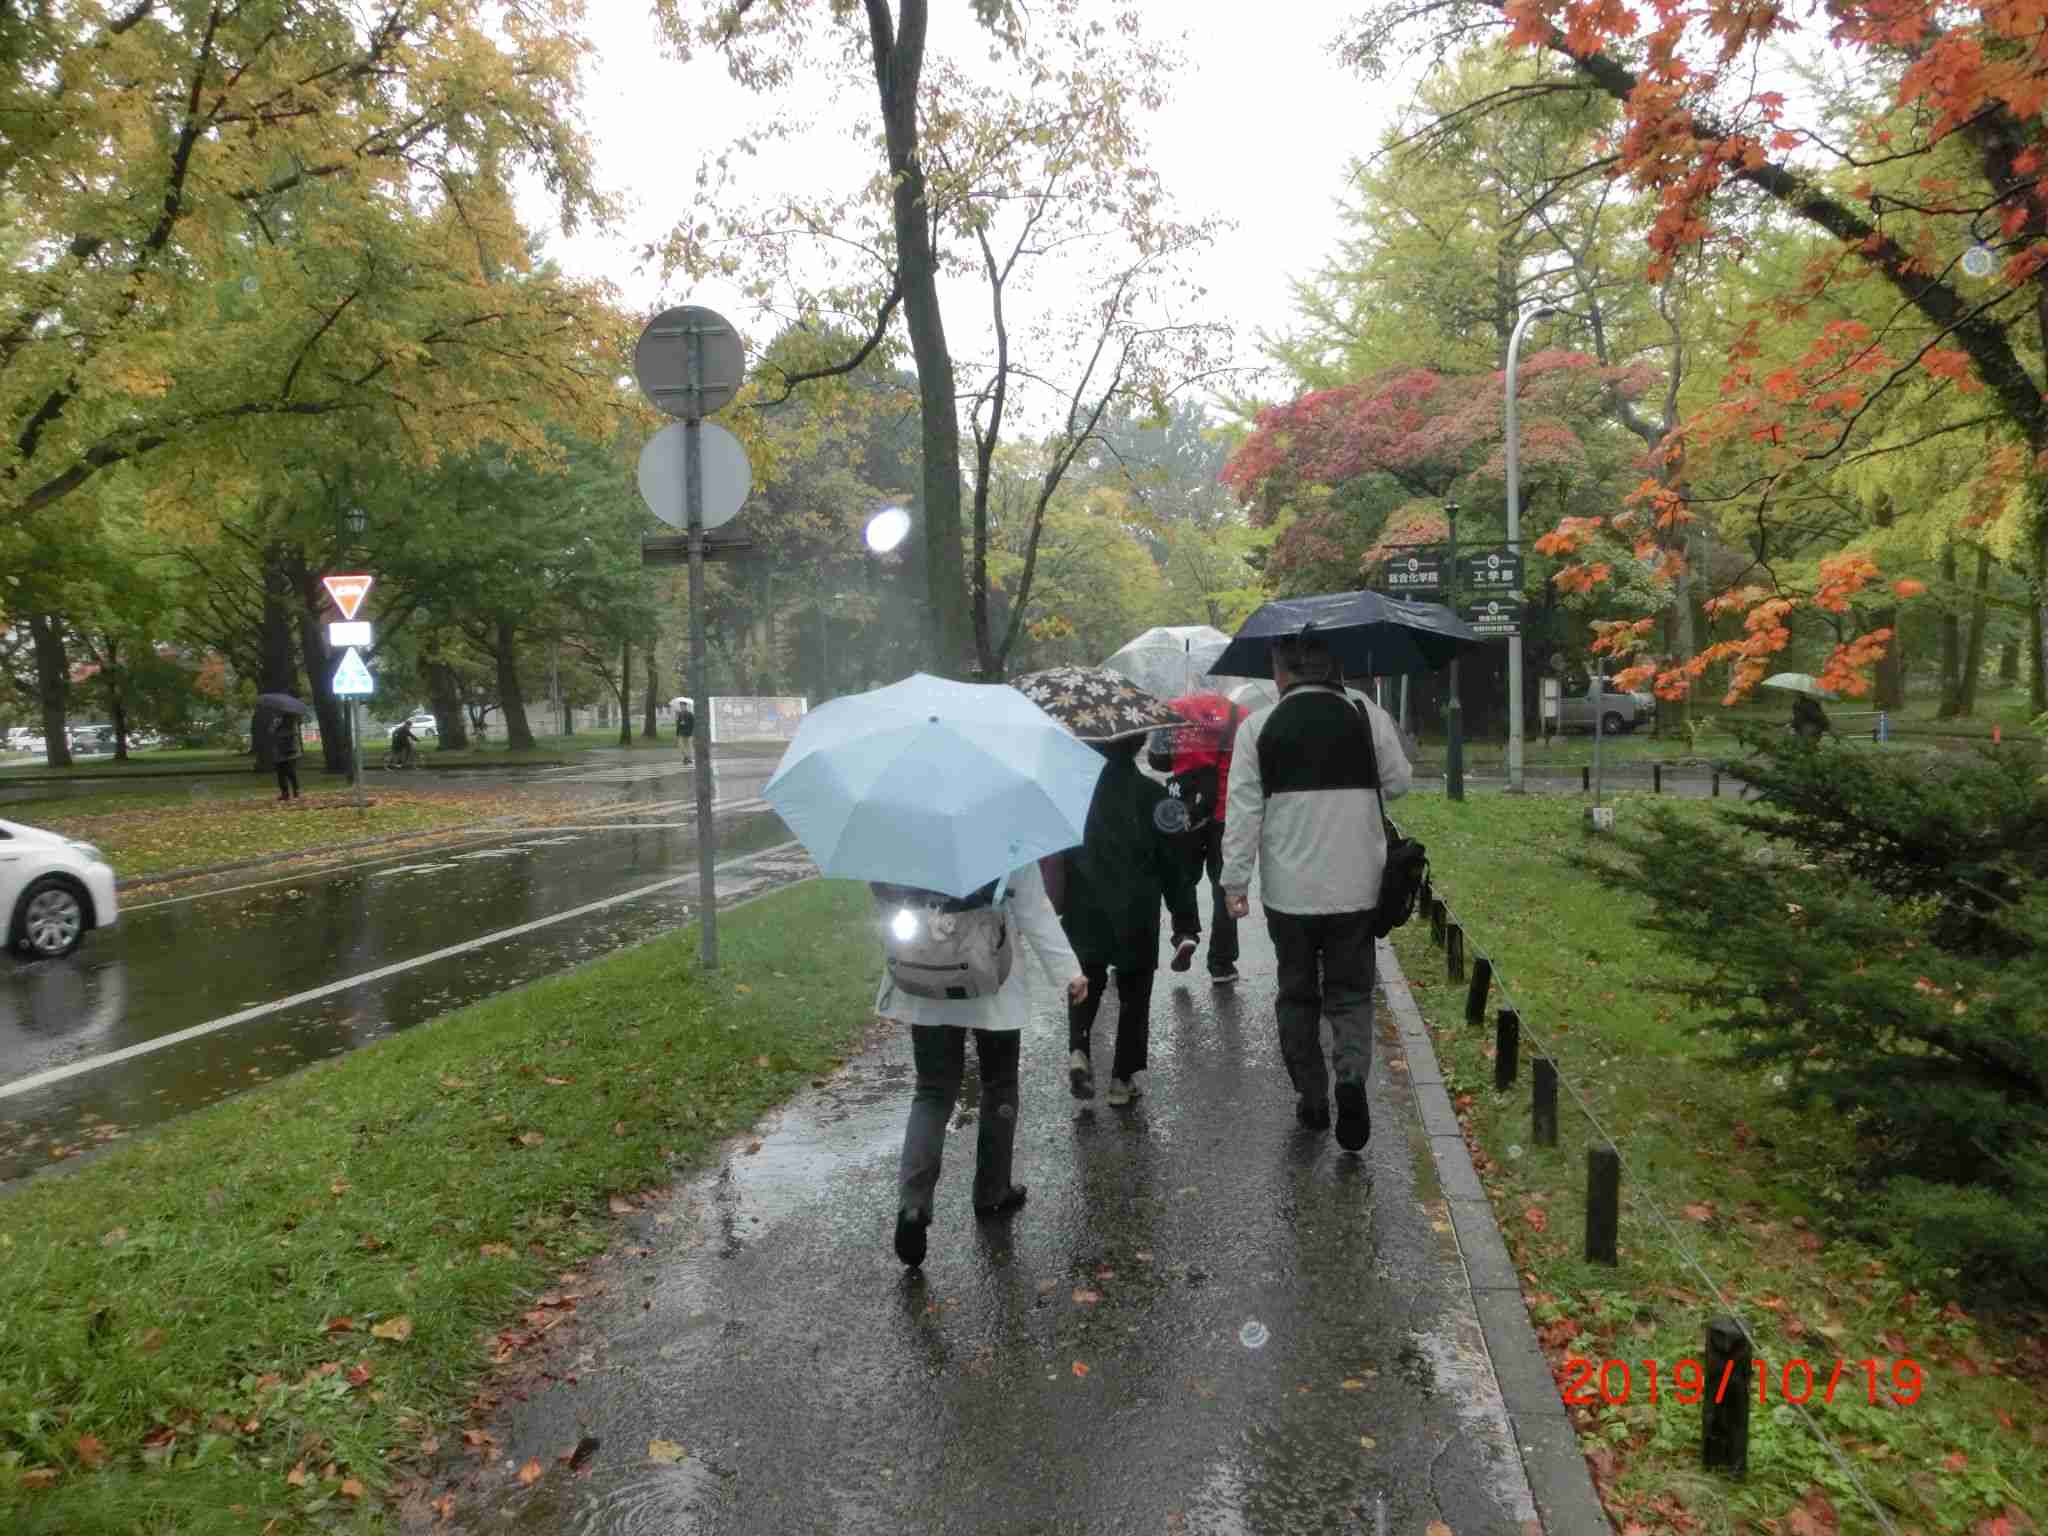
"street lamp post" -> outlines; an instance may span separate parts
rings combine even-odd
[[[1540,306],[1518,319],[1510,338],[1505,375],[1505,431],[1506,539],[1510,549],[1517,557],[1521,556],[1519,486],[1519,439],[1517,405],[1517,373],[1520,347],[1525,331],[1533,322],[1560,313],[1555,306]],[[1509,640],[1509,696],[1508,793],[1524,792],[1524,656],[1520,622]]]
[[[1452,801],[1464,800],[1463,739],[1459,660],[1454,650],[1448,668],[1448,700],[1446,708],[1446,795]],[[1445,509],[1448,531],[1448,587],[1449,605],[1453,614],[1457,611],[1457,555],[1456,522],[1459,506],[1454,498],[1446,498]]]

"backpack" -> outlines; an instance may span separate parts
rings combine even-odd
[[[877,904],[888,972],[893,986],[909,995],[940,1000],[966,1000],[995,995],[1009,977],[1014,957],[1007,912],[1000,896],[1008,877],[958,900],[924,888],[870,882]]]
[[[1402,835],[1386,814],[1370,715],[1365,705],[1354,701],[1354,706],[1364,728],[1365,744],[1375,795],[1378,801],[1386,843],[1386,855],[1379,894],[1372,913],[1371,930],[1375,938],[1383,938],[1412,919],[1421,889],[1427,877],[1426,848],[1420,841]]]

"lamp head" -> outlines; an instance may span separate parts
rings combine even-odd
[[[911,526],[911,515],[901,506],[893,506],[882,509],[870,519],[865,530],[865,543],[876,554],[885,554],[895,550],[909,533]]]

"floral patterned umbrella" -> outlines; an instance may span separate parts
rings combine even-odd
[[[1147,734],[1156,728],[1181,724],[1181,718],[1159,699],[1113,671],[1095,667],[1063,666],[1023,675],[1010,684],[1084,741],[1103,742]]]

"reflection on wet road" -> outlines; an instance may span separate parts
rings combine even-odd
[[[66,962],[12,967],[0,980],[0,1180],[50,1165],[58,1148],[84,1149],[121,1131],[154,1123],[487,996],[676,926],[695,911],[697,843],[687,775],[614,768],[553,776],[549,782],[589,785],[591,813],[564,826],[501,832],[430,852],[391,856],[330,874],[277,878],[214,894],[138,906]],[[719,765],[718,858],[724,860],[786,842],[789,833],[758,797],[774,761],[764,758]],[[188,1030],[193,1037],[151,1046]]]

